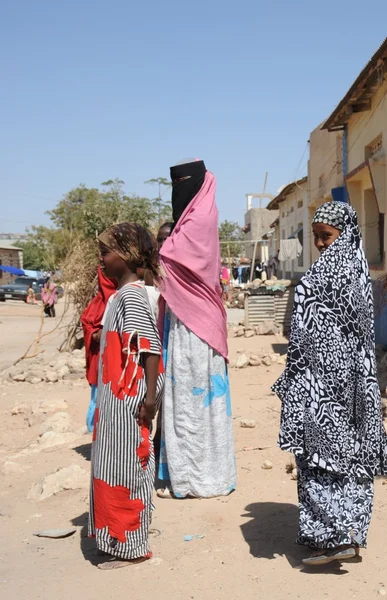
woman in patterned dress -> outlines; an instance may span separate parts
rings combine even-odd
[[[386,473],[386,436],[382,421],[381,400],[377,377],[374,342],[373,303],[370,275],[355,211],[345,203],[333,202],[322,205],[316,212],[313,221],[314,242],[321,255],[302,279],[296,290],[286,370],[273,387],[282,402],[281,426],[279,444],[282,449],[295,454],[298,471],[298,488],[300,517],[298,543],[308,546],[317,551],[303,561],[305,565],[315,566],[338,560],[347,560],[355,557],[366,543],[373,505],[374,479],[376,475]]]
[[[192,161],[171,168],[174,229],[163,245],[160,254],[162,280],[159,286],[161,297],[159,320],[163,334],[164,362],[166,370],[166,382],[162,408],[162,436],[159,469],[159,479],[164,482],[164,489],[157,491],[160,497],[170,497],[170,491],[176,498],[195,497],[207,498],[228,495],[236,487],[236,469],[233,436],[230,392],[227,365],[227,321],[220,283],[220,251],[218,233],[218,212],[215,200],[215,176],[207,170],[203,161]]]
[[[98,566],[104,570],[111,569],[146,560],[151,556],[148,537],[152,510],[152,496],[155,466],[153,444],[150,435],[150,427],[160,402],[164,381],[160,339],[154,317],[150,307],[144,284],[137,279],[136,270],[142,266],[157,276],[157,251],[156,242],[152,235],[140,225],[125,223],[109,228],[99,236],[101,264],[106,276],[117,281],[118,289],[107,313],[102,332],[101,343],[97,406],[94,421],[89,530],[89,536],[95,536],[98,550],[111,558]]]

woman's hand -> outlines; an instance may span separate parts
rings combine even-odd
[[[102,331],[100,328],[98,331],[92,334],[93,343],[94,341],[97,344],[101,343],[100,342]]]
[[[139,410],[138,421],[139,426],[143,426],[150,427],[156,415],[157,410],[155,402],[146,400],[141,406]]]

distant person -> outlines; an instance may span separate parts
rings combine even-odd
[[[28,286],[27,297],[26,302],[29,304],[37,305],[38,303],[36,299],[35,293],[34,290],[31,285]]]
[[[298,472],[299,522],[298,542],[317,551],[303,561],[306,566],[319,566],[330,562],[352,559],[366,545],[373,504],[375,475],[387,474],[387,441],[382,419],[382,407],[376,369],[372,291],[370,275],[355,210],[342,202],[330,202],[317,209],[312,223],[315,246],[322,254],[300,281],[296,291],[286,370],[273,387],[282,402],[281,423],[279,444],[282,449],[295,455]]]
[[[171,234],[173,227],[173,222],[167,222],[160,226],[157,236],[158,247],[160,251],[162,247],[165,242]]]
[[[99,265],[98,270],[98,291],[87,307],[81,315],[81,321],[83,330],[86,359],[86,378],[91,387],[91,397],[86,419],[86,424],[89,431],[93,431],[95,409],[97,398],[98,374],[98,368],[100,352],[100,341],[102,330],[104,313],[110,297],[115,293],[117,286],[115,282],[106,277]]]
[[[50,277],[47,277],[44,285],[42,288],[41,295],[44,308],[44,313],[49,317],[53,318],[56,316],[55,305],[57,298],[57,288],[55,284]]]
[[[149,544],[149,530],[153,507],[152,502],[155,468],[153,446],[150,435],[150,428],[160,402],[164,381],[161,344],[156,323],[148,301],[143,283],[138,280],[137,269],[143,267],[156,277],[158,273],[158,257],[156,240],[146,229],[136,223],[122,223],[110,227],[99,236],[101,263],[105,276],[118,282],[118,291],[113,297],[106,315],[101,338],[98,394],[94,425],[92,455],[92,477],[90,503],[89,535],[95,537],[98,550],[107,555],[106,561],[98,565],[100,569],[109,570],[145,561],[152,556]]]
[[[162,333],[166,378],[166,383],[163,401],[162,436],[159,477],[165,486],[157,492],[162,497],[200,497],[205,498],[228,495],[236,486],[236,475],[230,394],[227,364],[227,317],[222,301],[220,278],[221,261],[218,233],[218,212],[215,200],[215,178],[206,168],[203,161],[194,161],[171,168],[172,190],[172,204],[174,227],[171,235],[165,242],[160,252],[160,268],[162,277],[159,287],[161,296],[159,322]]]
[[[221,282],[223,293],[223,301],[225,302],[229,301],[230,297],[230,271],[227,266],[227,262],[223,262],[221,272]]]

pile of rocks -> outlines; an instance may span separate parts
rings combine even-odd
[[[249,327],[244,325],[240,325],[237,327],[232,328],[231,333],[233,337],[244,337],[248,338],[253,337],[259,335],[274,335],[281,334],[280,328],[276,325],[274,321],[265,321],[260,324],[253,327]]]
[[[281,355],[277,353],[269,353],[259,350],[255,353],[248,353],[243,350],[239,350],[237,353],[238,355],[236,360],[230,360],[229,364],[230,368],[242,369],[250,366],[257,367],[261,366],[265,367],[269,367],[274,364],[285,365],[286,363],[286,355]]]
[[[44,382],[55,383],[61,380],[85,379],[85,356],[83,350],[75,350],[71,353],[64,353],[58,354],[58,357],[46,363],[42,357],[31,360],[20,361],[16,366],[12,366],[6,371],[1,374],[2,378],[15,383],[22,382],[37,384]]]

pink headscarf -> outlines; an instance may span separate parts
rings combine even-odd
[[[219,278],[221,264],[218,231],[218,212],[215,200],[216,181],[214,175],[207,170],[202,188],[184,211],[171,235],[165,242],[160,252],[163,277],[159,286],[160,293],[171,310],[183,324],[224,358],[228,356],[227,335],[227,317],[221,298],[222,293]]]

